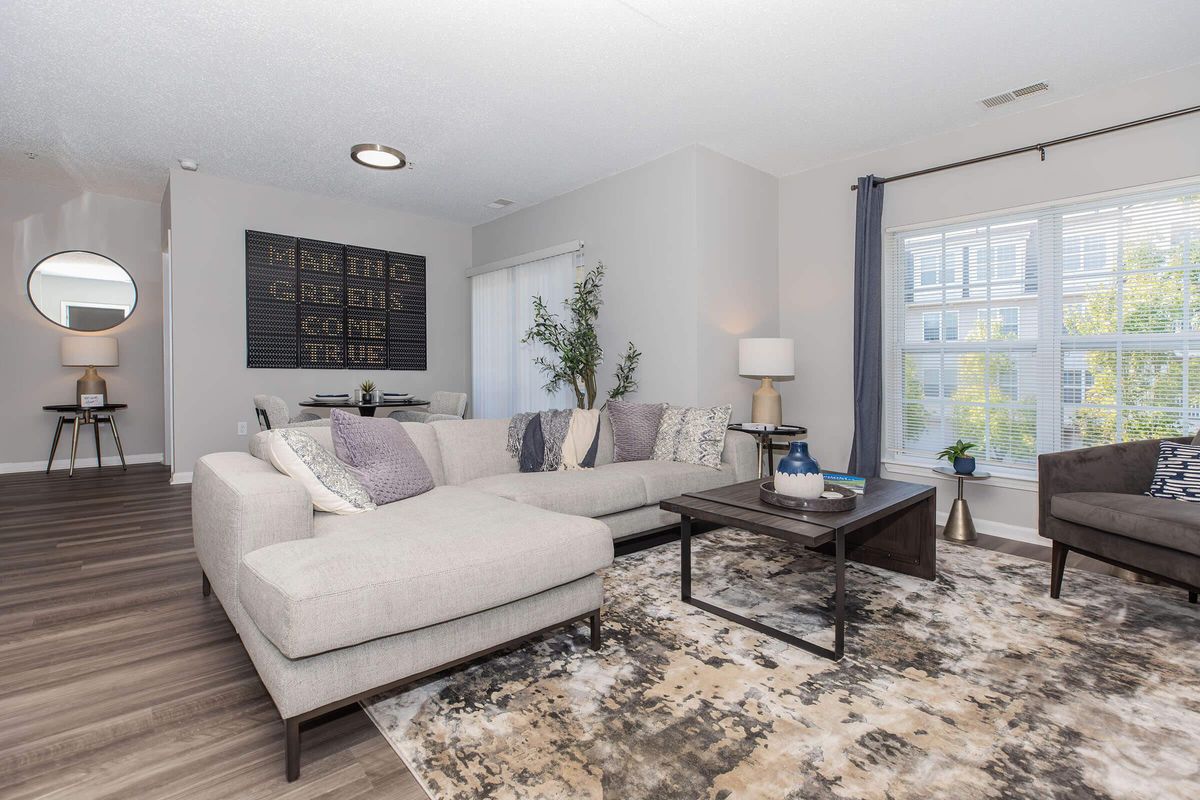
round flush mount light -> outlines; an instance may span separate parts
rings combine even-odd
[[[356,163],[373,169],[390,170],[402,169],[407,163],[406,156],[400,151],[394,148],[378,144],[363,143],[355,145],[351,148],[351,157]]]

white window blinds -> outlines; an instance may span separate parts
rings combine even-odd
[[[520,342],[533,322],[532,296],[540,295],[551,310],[562,315],[562,302],[573,292],[577,263],[582,262],[582,252],[578,250],[471,276],[472,330],[472,409],[475,417],[487,419],[506,418],[518,412],[570,407],[574,405],[574,396],[568,386],[553,395],[544,390],[546,378],[534,363],[535,357],[551,355],[544,346]]]
[[[990,466],[1033,471],[1037,454],[1120,441],[1181,435],[1196,430],[1200,417],[1200,191],[1199,186],[1041,208],[1035,211],[891,234],[885,300],[885,445],[889,460],[927,460],[959,438],[978,443],[977,459]]]

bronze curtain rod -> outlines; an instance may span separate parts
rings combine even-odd
[[[1029,152],[1039,152],[1043,162],[1046,157],[1046,148],[1097,136],[1189,114],[1200,112],[1200,105],[1198,105],[1137,120],[1060,138],[1045,142],[942,165],[902,174],[893,177],[876,179],[875,184],[881,184],[929,174]],[[857,185],[851,185],[850,190],[857,191]]]

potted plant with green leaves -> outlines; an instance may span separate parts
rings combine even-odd
[[[938,453],[938,459],[944,459],[951,463],[955,472],[964,475],[970,475],[975,471],[976,461],[974,457],[969,455],[969,451],[977,447],[977,444],[958,439],[955,444],[948,446]]]
[[[370,378],[362,381],[359,388],[362,395],[361,402],[368,403],[376,401],[372,393],[377,389],[375,383]]]
[[[544,387],[548,393],[555,393],[565,385],[574,392],[578,409],[593,409],[598,395],[596,370],[603,365],[604,354],[595,326],[602,302],[602,288],[605,269],[601,261],[576,284],[572,295],[563,302],[566,313],[562,319],[547,307],[541,296],[533,296],[534,323],[523,338],[524,343],[536,343],[546,346],[552,355],[536,357],[534,362],[548,379]],[[629,341],[614,373],[615,386],[608,394],[608,399],[619,399],[637,389],[635,373],[642,353]]]

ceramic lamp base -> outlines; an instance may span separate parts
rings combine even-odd
[[[752,423],[782,425],[782,415],[781,398],[779,392],[773,388],[772,378],[764,377],[758,390],[753,394],[751,419]]]
[[[97,394],[103,395],[107,402],[107,396],[106,381],[98,374],[94,366],[86,367],[84,375],[77,380],[77,394],[76,399],[78,404],[82,405],[82,396],[86,394],[96,395]]]

